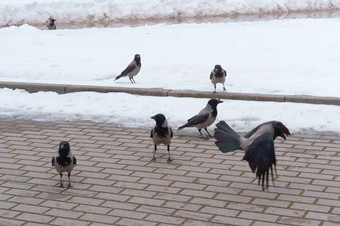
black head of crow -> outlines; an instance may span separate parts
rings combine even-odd
[[[223,76],[222,69],[221,65],[215,65],[214,72],[215,72],[215,76],[218,77],[222,77]]]
[[[71,159],[69,157],[70,150],[70,146],[68,142],[66,141],[61,141],[59,145],[58,153],[59,155],[56,159],[57,163],[64,167],[65,166],[69,165],[71,163]]]
[[[282,122],[276,121],[270,121],[262,124],[254,128],[243,137],[236,133],[225,121],[221,121],[216,124],[215,132],[214,136],[216,140],[215,145],[224,153],[236,150],[244,150],[245,154],[243,160],[247,160],[251,169],[255,174],[255,171],[260,184],[262,180],[262,189],[268,188],[269,173],[270,175],[274,184],[273,171],[273,166],[276,167],[276,159],[274,145],[274,140],[279,136],[286,140],[286,136],[291,135],[287,127]]]

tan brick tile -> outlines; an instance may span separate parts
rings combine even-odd
[[[91,198],[81,197],[77,197],[76,196],[72,197],[72,198],[67,201],[69,201],[73,203],[83,204],[92,205],[99,205],[104,202],[103,201],[103,200]]]
[[[238,216],[238,218],[242,218],[254,220],[259,220],[263,221],[276,222],[276,221],[279,217],[275,215],[259,213],[250,212],[246,211],[242,211]]]
[[[331,207],[329,206],[316,205],[299,203],[295,203],[289,208],[294,209],[296,209],[310,211],[324,212],[327,213],[330,211]]]
[[[36,196],[39,192],[33,192],[35,191],[26,190],[29,188],[24,188],[22,189],[10,189],[5,192],[7,194],[15,195],[20,196],[32,197]]]
[[[55,225],[59,225],[63,226],[70,225],[85,226],[90,224],[90,222],[87,222],[78,220],[62,218],[56,218],[56,219],[50,222],[50,224]]]
[[[52,217],[39,214],[27,213],[23,213],[21,214],[15,218],[15,219],[34,222],[43,223],[47,224],[48,223],[54,218]]]
[[[315,212],[309,211],[305,217],[305,218],[310,219],[321,220],[333,222],[339,223],[340,221],[340,216],[338,215],[326,213]]]
[[[262,211],[266,208],[263,206],[259,205],[247,204],[243,203],[239,203],[229,202],[227,206],[224,208],[234,210],[246,211],[259,212],[264,212]]]
[[[254,226],[270,226],[285,225],[283,224],[273,223],[260,221],[256,221],[251,225]]]
[[[142,205],[135,211],[149,213],[153,214],[157,214],[166,215],[168,216],[175,212],[175,209],[168,208],[163,206],[161,207],[150,206]]]
[[[142,197],[149,198],[153,197],[156,193],[157,192],[152,192],[144,190],[127,189],[120,193],[126,195],[137,196]]]
[[[317,204],[320,205],[331,206],[340,207],[340,200],[336,200],[326,199],[319,198],[321,199],[318,199]]]
[[[248,203],[253,199],[250,197],[242,196],[238,196],[227,194],[218,194],[215,198],[215,199],[220,200],[230,201],[242,203]]]
[[[101,192],[103,193],[99,193],[96,195],[94,197],[104,201],[106,200],[119,201],[125,201],[132,197],[130,196],[119,194],[105,193]]]
[[[145,213],[133,211],[119,209],[115,209],[108,213],[108,215],[116,217],[120,217],[134,219],[138,219],[140,220],[145,218],[148,214],[149,213]]]
[[[163,200],[177,201],[180,202],[187,202],[191,197],[192,196],[188,196],[175,194],[161,193],[161,192],[159,193],[155,196],[153,197],[155,198]]]
[[[112,209],[119,209],[128,210],[132,210],[136,209],[139,205],[135,204],[133,204],[125,202],[121,201],[123,202],[117,201],[106,201],[100,206],[107,207],[108,207]]]
[[[264,212],[267,213],[277,215],[289,216],[296,217],[302,217],[305,213],[305,211],[296,210],[292,209],[282,208],[274,207],[270,207]]]
[[[259,198],[255,198],[251,203],[257,205],[268,206],[281,207],[286,208],[292,203],[289,201],[283,201],[267,199]]]
[[[4,217],[9,218],[11,218],[12,219],[20,214],[20,212],[11,210],[0,209],[0,216],[6,218]]]
[[[39,198],[35,198],[19,196],[14,196],[14,197],[8,200],[8,201],[18,203],[29,204],[33,205],[37,205],[43,202],[44,200]]]
[[[313,197],[294,196],[292,195],[279,195],[278,200],[289,201],[293,202],[310,203],[315,203],[313,202],[317,199]]]
[[[161,178],[168,181],[167,184],[168,184],[172,183],[169,181],[175,181],[188,182],[192,182],[196,180],[196,178],[183,176],[171,175],[167,175],[163,178]]]
[[[180,224],[185,220],[179,217],[171,216],[167,216],[155,214],[150,214],[147,218],[146,216],[146,220],[152,221],[165,223],[170,224],[180,225]]]
[[[200,197],[207,198],[211,198],[217,194],[215,192],[203,191],[189,189],[185,189],[183,190],[178,194],[184,195],[188,195]]]
[[[39,205],[42,206],[50,208],[54,208],[63,209],[69,210],[72,209],[79,204],[77,204],[69,203],[68,201],[67,205],[64,204],[66,203],[62,201],[48,200],[44,202]]]
[[[265,198],[270,200],[275,199],[278,195],[278,194],[266,192],[259,191],[245,190],[241,192],[241,195],[245,196],[254,197]]]
[[[339,199],[340,195],[340,194],[328,193],[321,192],[309,191],[304,191],[303,196],[312,197],[320,198],[333,199]]]
[[[129,219],[124,218],[114,224],[121,225],[126,225],[143,226],[151,226],[158,225],[157,223],[153,222],[139,220]]]
[[[279,222],[287,225],[311,225],[315,226],[320,225],[321,222],[319,221],[307,219],[298,218],[290,217],[281,217],[279,220]]]
[[[211,215],[216,215],[227,216],[234,217],[240,213],[240,211],[232,209],[220,208],[209,206],[205,206],[198,212],[213,214]]]
[[[165,186],[169,186],[172,182],[170,180],[158,179],[144,178],[140,180],[139,183],[146,184],[156,185]]]
[[[170,186],[173,187],[184,188],[189,189],[193,189],[202,190],[207,186],[205,185],[195,183],[191,183],[179,182],[175,182]]]
[[[118,217],[114,217],[105,215],[102,215],[96,214],[87,213],[78,219],[91,222],[106,223],[111,225],[115,223],[119,218]]]
[[[49,211],[49,208],[33,205],[24,204],[20,204],[11,209],[14,210],[22,212],[25,212],[41,214],[47,211],[48,209]]]
[[[5,226],[9,225],[13,226],[12,225],[18,226],[19,225],[25,225],[23,224],[30,226],[29,224],[25,224],[25,221],[16,220],[12,219],[6,219],[2,217],[0,219],[0,224]],[[38,224],[35,223],[30,225],[35,226]]]
[[[47,215],[55,217],[67,218],[76,219],[83,215],[85,213],[71,210],[55,209],[51,209],[44,214]]]
[[[108,213],[110,210],[111,212],[111,208],[95,206],[85,205],[78,205],[77,207],[73,209],[73,210],[81,212],[97,214],[104,214],[104,215]]]
[[[192,211],[196,212],[197,211],[202,208],[202,205],[192,204],[184,203],[182,202],[168,201],[163,205],[163,207],[167,207],[177,209]]]
[[[211,220],[212,222],[221,223],[227,225],[237,225],[244,226],[251,225],[253,221],[251,220],[241,219],[238,217],[232,217],[220,216],[216,216]]]

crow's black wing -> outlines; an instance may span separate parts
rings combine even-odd
[[[199,115],[193,116],[195,117],[190,118],[186,124],[186,126],[194,126],[198,124],[204,123],[208,118],[209,117],[209,113],[201,115]]]
[[[121,72],[121,76],[127,75],[127,74],[131,72],[136,68],[136,64],[133,62],[131,62],[124,71]]]
[[[77,161],[75,156],[73,156],[73,164],[76,165],[77,165]]]
[[[55,161],[53,156],[51,162],[53,167],[55,165],[54,161]]]
[[[274,184],[273,171],[273,165],[276,171],[275,165],[276,167],[276,160],[274,146],[274,142],[272,134],[270,132],[266,132],[254,140],[254,141],[248,148],[242,160],[247,160],[252,171],[252,172],[256,172],[256,176],[258,180],[259,185],[262,179],[262,189],[264,190],[266,185],[267,189],[268,187],[269,174],[271,174],[272,180]]]
[[[172,139],[173,135],[173,131],[170,127],[170,136]]]
[[[210,81],[212,79],[214,72],[212,71],[210,75]]]
[[[150,138],[153,138],[153,133],[154,129],[152,129],[150,133]]]

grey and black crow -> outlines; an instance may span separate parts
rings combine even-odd
[[[214,86],[214,94],[216,91],[216,84],[218,83],[222,83],[223,85],[223,91],[226,91],[224,83],[225,83],[226,78],[227,74],[225,70],[220,66],[222,65],[215,65],[215,67],[211,73],[210,75],[210,79],[212,83]]]
[[[71,172],[76,165],[77,163],[76,157],[72,154],[70,148],[70,144],[66,141],[61,141],[59,145],[59,149],[57,153],[52,157],[52,164],[60,176],[60,187],[64,187],[62,181],[62,173],[67,171],[68,175],[68,188],[71,188],[70,177]]]
[[[54,23],[56,20],[57,19],[49,18],[47,22],[47,26],[49,30],[56,30],[56,25]]]
[[[278,135],[279,136],[286,140],[286,136],[291,135],[287,127],[282,122],[276,121],[272,121],[266,122],[258,126],[249,132],[243,137],[236,133],[224,120],[216,124],[215,132],[214,136],[216,140],[215,145],[224,153],[236,150],[244,150],[245,154],[242,160],[247,160],[253,173],[256,173],[259,185],[262,179],[262,189],[268,188],[268,179],[270,173],[274,184],[273,169],[273,165],[276,172],[276,160],[274,146],[274,141]]]
[[[156,121],[156,125],[151,131],[150,137],[153,139],[154,147],[154,151],[152,161],[156,160],[155,154],[157,150],[157,145],[162,144],[167,145],[168,154],[168,158],[167,162],[171,162],[172,160],[170,156],[170,146],[171,140],[173,136],[173,132],[166,119],[164,115],[162,114],[158,114],[150,118],[152,118]]]
[[[141,68],[141,58],[139,54],[135,54],[134,59],[127,67],[124,71],[122,71],[120,75],[115,78],[115,81],[122,77],[126,77],[126,76],[130,78],[131,83],[135,83],[135,81],[133,77],[137,75],[139,72]]]
[[[217,116],[217,106],[219,103],[223,103],[223,101],[213,98],[208,101],[208,102],[205,108],[204,108],[196,115],[189,119],[188,119],[187,123],[179,127],[178,130],[180,130],[186,127],[194,127],[198,128],[199,133],[203,138],[202,132],[201,134],[201,129],[204,128],[210,137],[212,137],[208,131],[207,128],[209,126],[214,122]]]

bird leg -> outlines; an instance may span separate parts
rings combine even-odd
[[[206,127],[205,130],[208,134],[210,138],[211,137],[212,137],[208,131]]]
[[[136,83],[133,77],[130,79],[132,79],[134,83]]]
[[[154,144],[154,148],[153,159],[152,157],[151,161],[155,161],[156,159],[155,155],[157,148],[156,144],[155,146]]]
[[[170,157],[170,145],[167,146],[168,152],[168,160],[167,161],[168,163],[172,161],[172,159]]]
[[[216,85],[214,85],[214,92],[212,93],[216,93]]]
[[[201,133],[201,129],[198,129],[199,132],[202,138],[204,138],[203,134]]]
[[[132,78],[130,76],[129,79],[132,84],[133,84]]]
[[[226,91],[226,89],[223,83],[223,91]]]
[[[62,181],[62,173],[60,173],[60,187],[63,188],[64,187]]]
[[[67,188],[70,188],[71,186],[70,179],[70,175],[71,173],[69,171],[68,176],[68,184]]]

